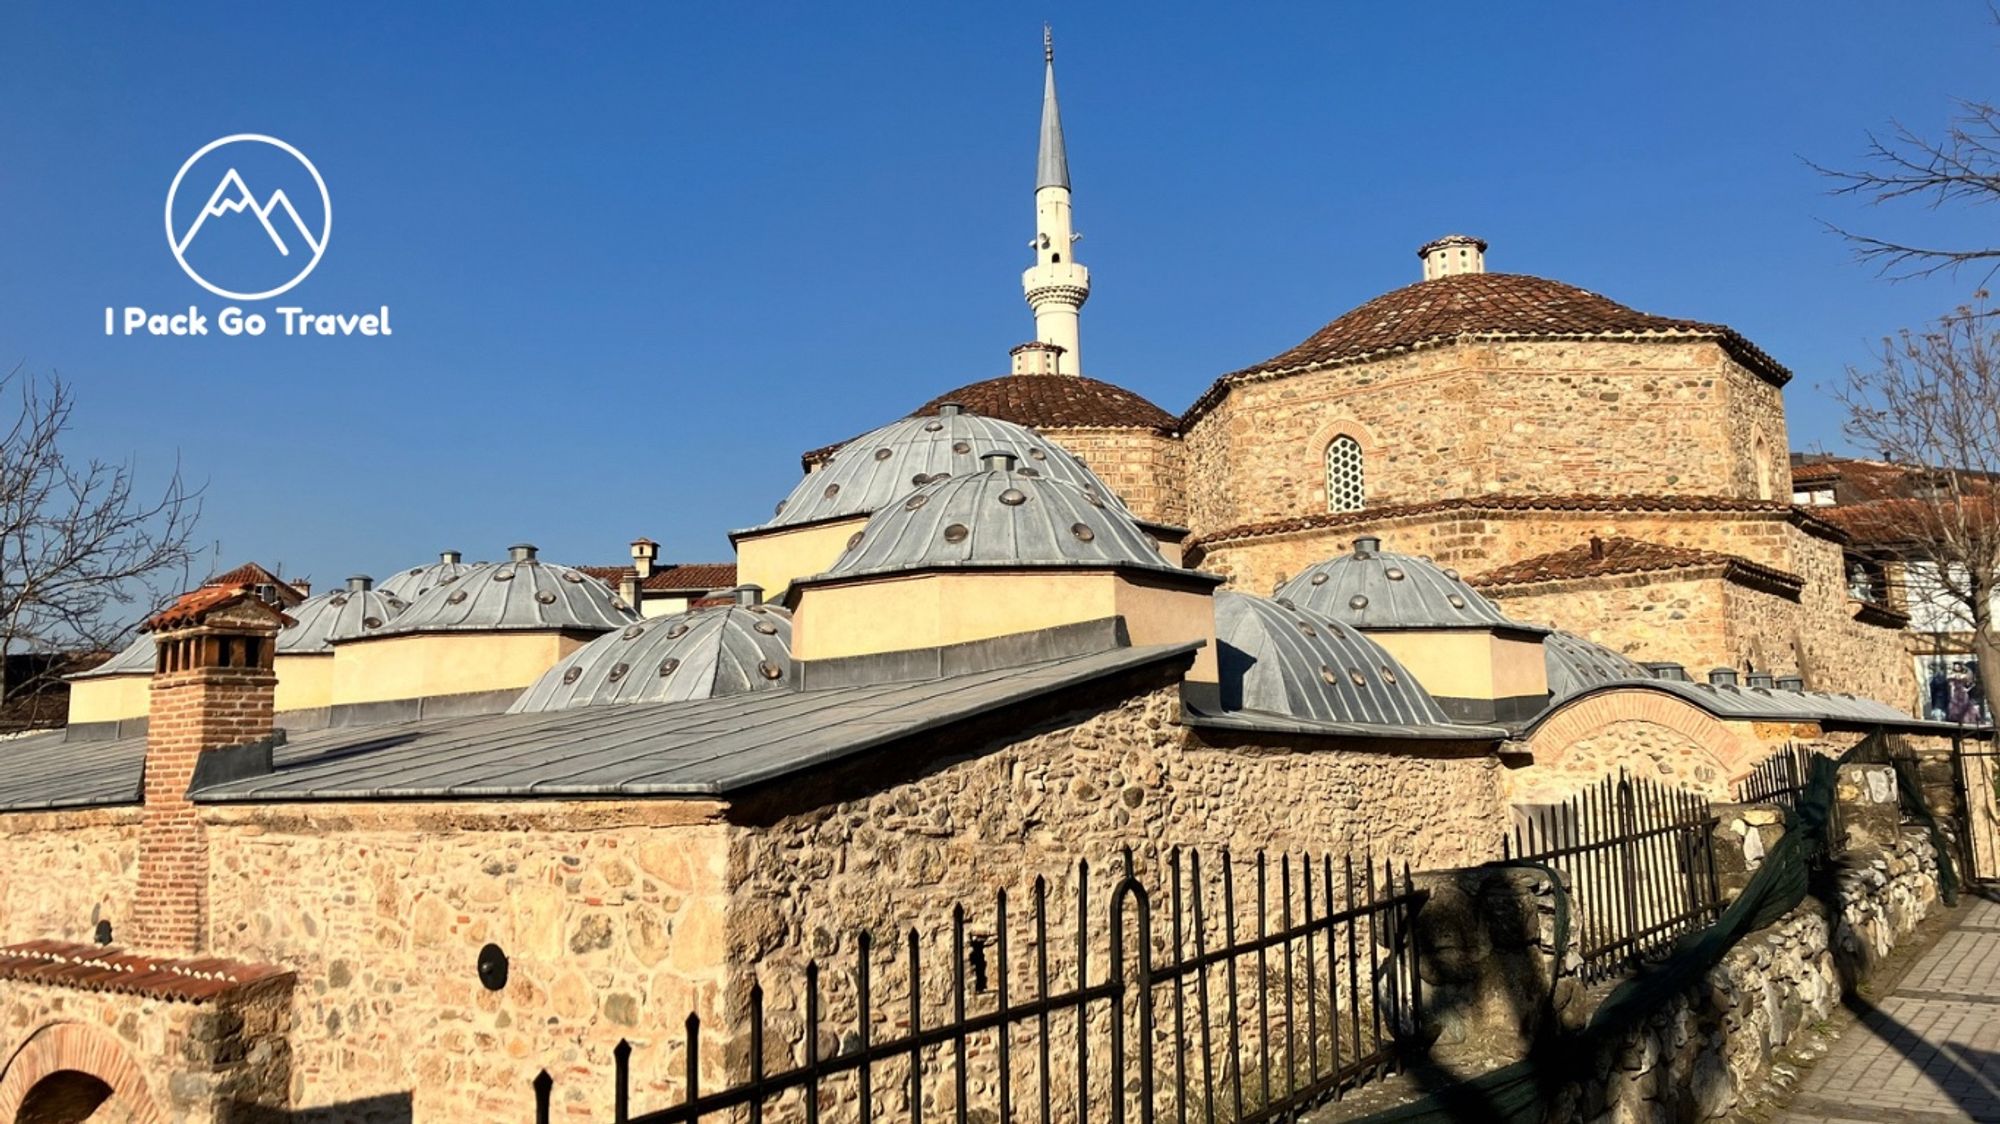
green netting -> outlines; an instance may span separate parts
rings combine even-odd
[[[1825,837],[1833,806],[1838,765],[1882,751],[1876,736],[1855,746],[1837,761],[1818,756],[1812,761],[1804,793],[1787,815],[1786,833],[1769,851],[1739,897],[1711,925],[1681,937],[1667,957],[1619,985],[1597,1009],[1587,1026],[1574,1035],[1560,1036],[1524,1060],[1429,1094],[1421,1101],[1361,1118],[1362,1124],[1401,1124],[1474,1120],[1521,1124],[1538,1120],[1565,1088],[1593,1077],[1600,1053],[1682,993],[1695,986],[1742,938],[1783,918],[1805,899],[1810,881],[1809,859]],[[1951,886],[1949,901],[1955,901],[1957,880],[1936,822],[1923,802],[1907,760],[1894,760],[1905,811],[1928,826],[1938,855],[1940,892]],[[1559,897],[1566,918],[1566,895]]]

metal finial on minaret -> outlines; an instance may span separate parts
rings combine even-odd
[[[1088,271],[1070,259],[1076,237],[1072,230],[1071,188],[1054,75],[1052,27],[1044,23],[1045,80],[1035,188],[1037,234],[1034,243],[1035,265],[1023,273],[1024,294],[1036,318],[1036,342],[1060,347],[1060,373],[1081,374],[1078,339],[1080,309],[1089,295]]]

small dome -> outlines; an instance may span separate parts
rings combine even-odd
[[[300,655],[331,652],[333,642],[372,634],[383,630],[408,607],[409,603],[399,596],[373,586],[372,579],[365,576],[349,577],[345,587],[309,598],[290,610],[288,615],[294,620],[278,634],[276,653],[280,655]]]
[[[1404,726],[1452,726],[1450,719],[1417,681],[1388,651],[1351,627],[1284,601],[1224,590],[1216,595],[1216,629],[1224,706],[1321,721]]]
[[[401,570],[381,582],[377,587],[382,592],[410,602],[438,585],[449,583],[470,570],[472,566],[463,562],[459,551],[442,551],[438,562]]]
[[[1602,684],[1634,680],[1651,681],[1653,677],[1644,666],[1615,651],[1570,632],[1555,629],[1544,638],[1544,660],[1550,692],[1554,698],[1560,699]]]
[[[1474,590],[1453,571],[1441,568],[1426,558],[1382,552],[1379,539],[1366,537],[1355,540],[1353,551],[1313,565],[1279,588],[1277,597],[1362,630],[1526,627],[1508,619],[1495,604]]]
[[[1024,426],[963,411],[950,404],[938,416],[905,418],[847,442],[797,485],[764,528],[785,527],[876,512],[937,478],[980,472],[980,456],[993,450],[1013,453],[1027,474],[1062,480],[1095,491],[1122,511],[1125,503],[1073,454]]]
[[[540,561],[533,546],[520,545],[511,548],[509,560],[472,566],[455,579],[433,587],[419,597],[387,627],[371,635],[467,631],[529,631],[552,630],[605,632],[621,628],[639,618],[604,582],[571,567]]]
[[[1102,488],[1024,472],[1038,461],[1019,465],[1011,453],[986,451],[985,467],[980,471],[954,475],[919,488],[878,512],[851,538],[846,552],[823,577],[841,577],[941,567],[1134,567],[1192,575],[1164,560],[1156,544]]]
[[[156,642],[150,634],[141,633],[124,649],[105,662],[93,668],[67,677],[72,680],[130,674],[151,676],[155,666]]]
[[[790,614],[780,606],[760,605],[721,605],[672,616],[642,620],[595,639],[551,668],[511,707],[511,712],[544,712],[607,704],[687,701],[788,687],[792,681]]]

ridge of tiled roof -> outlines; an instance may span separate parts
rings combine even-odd
[[[128,953],[119,949],[48,940],[38,940],[0,948],[0,978],[36,984],[53,984],[76,990],[128,994],[179,1002],[204,1003],[236,990],[292,977],[288,969],[216,958],[175,959]]]
[[[1265,361],[1222,376],[1181,416],[1183,430],[1219,402],[1233,385],[1309,370],[1355,364],[1462,340],[1546,339],[1551,340],[1714,340],[1737,362],[1776,387],[1785,385],[1792,373],[1738,332],[1724,325],[1639,312],[1601,295],[1559,281],[1522,274],[1465,273],[1418,282],[1379,296],[1334,319],[1296,346]]]
[[[1041,430],[1073,428],[1143,429],[1165,434],[1177,433],[1178,419],[1136,392],[1100,380],[1078,375],[1015,375],[1009,374],[967,384],[938,395],[915,410],[910,416],[932,416],[946,403],[958,403],[971,413]],[[802,466],[809,470],[847,443],[840,442],[803,453]]]
[[[290,617],[277,607],[269,605],[253,594],[249,588],[242,585],[205,585],[180,596],[173,603],[147,619],[139,626],[140,631],[147,632],[196,622],[202,615],[215,609],[239,602],[249,602],[268,610],[279,624],[292,621]]]
[[[205,587],[255,587],[262,584],[275,585],[281,599],[289,605],[304,600],[307,595],[289,582],[276,576],[267,569],[254,562],[249,562],[212,576],[200,584]]]
[[[1847,537],[1840,528],[1821,517],[1832,508],[1805,509],[1784,501],[1739,499],[1730,497],[1675,495],[1606,495],[1573,493],[1544,495],[1490,495],[1373,506],[1354,511],[1320,513],[1235,525],[1203,536],[1189,546],[1205,546],[1234,540],[1373,523],[1385,519],[1453,511],[1655,511],[1781,513],[1803,530],[1843,542]]]
[[[737,564],[732,563],[685,563],[658,565],[642,584],[642,589],[649,591],[707,591],[733,588],[737,582]],[[615,590],[637,571],[631,566],[577,566],[576,569],[604,582]]]
[[[1695,568],[1721,568],[1726,576],[1797,593],[1806,583],[1800,576],[1735,555],[1698,548],[1658,543],[1618,536],[1597,538],[1574,547],[1519,560],[1466,580],[1481,589]]]

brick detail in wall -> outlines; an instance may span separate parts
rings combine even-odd
[[[274,728],[273,698],[276,678],[268,668],[199,668],[156,675],[153,681],[144,784],[144,803],[139,840],[138,885],[134,896],[137,944],[153,951],[196,952],[202,949],[206,931],[207,845],[189,793],[197,761],[202,752],[248,744],[269,736]]]

